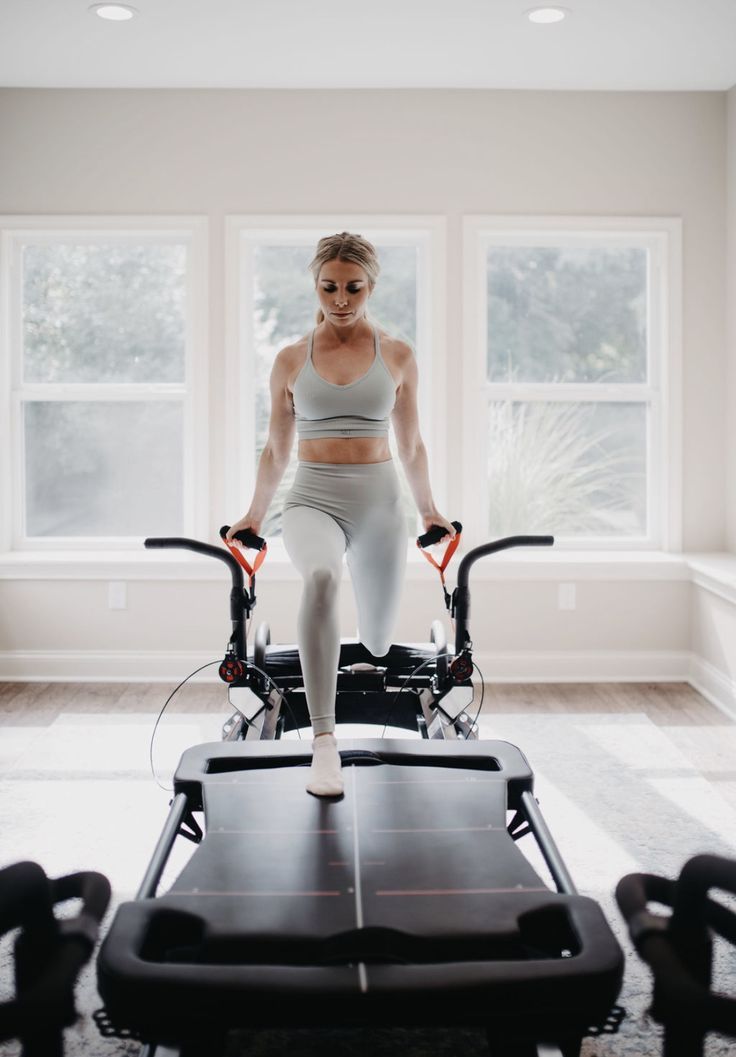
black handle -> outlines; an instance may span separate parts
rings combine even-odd
[[[712,855],[698,855],[684,864],[677,882],[652,874],[630,874],[621,879],[616,889],[616,900],[639,954],[652,970],[655,983],[651,1014],[664,1025],[671,1036],[680,1032],[681,1040],[692,1034],[694,1041],[690,1048],[683,1045],[677,1052],[702,1054],[702,1036],[709,1031],[718,1031],[728,1035],[736,1034],[736,998],[711,992],[712,943],[709,930],[713,929],[731,943],[736,943],[736,916],[728,908],[708,897],[710,887],[719,888],[732,894],[736,893],[736,861]],[[672,907],[672,915],[656,914],[647,908],[650,902]]]
[[[0,1004],[0,1040],[20,1038],[24,1044],[24,1054],[61,1053],[59,1029],[72,1024],[75,1018],[73,987],[80,970],[93,953],[100,923],[109,903],[111,892],[109,881],[104,875],[93,872],[82,872],[52,880],[36,862],[20,862],[0,871],[0,935],[16,927],[21,929],[14,946],[16,999]],[[82,898],[82,908],[76,917],[57,919],[54,914],[54,905],[72,898]]]
[[[144,539],[144,546],[148,549],[185,549],[215,558],[228,565],[231,573],[233,588],[242,591],[244,580],[243,571],[234,555],[227,549],[187,538],[169,537],[154,537]]]
[[[234,534],[233,538],[239,541],[247,548],[261,551],[266,545],[266,540],[246,529],[243,529]],[[230,529],[230,525],[225,525],[220,528],[220,537],[224,540],[227,533]]]
[[[417,538],[418,545],[424,548],[436,543],[448,532],[444,526],[434,525],[422,535]],[[451,523],[458,534],[462,532],[462,524],[458,521],[452,521]]]
[[[673,908],[672,916],[663,919],[671,930],[710,926],[731,942],[736,944],[736,914],[708,898],[710,888],[715,887],[736,895],[736,861],[713,855],[703,854],[692,858],[684,865],[676,882],[657,875],[636,873],[627,875],[620,880],[615,893],[618,906],[632,933],[632,940],[637,941],[636,931],[641,921],[658,917],[647,912],[647,904],[653,901]]]
[[[107,909],[111,895],[111,886],[106,876],[96,871],[83,871],[56,879],[52,881],[53,899],[56,903],[79,897],[82,901],[82,908],[77,918],[65,919],[61,927],[71,931],[77,923],[83,923],[85,932],[89,934],[92,923],[99,925]]]
[[[467,553],[460,562],[457,573],[457,584],[453,597],[453,605],[455,616],[455,652],[458,657],[470,640],[468,628],[470,609],[470,594],[468,584],[470,569],[475,562],[486,555],[517,547],[554,546],[554,537],[550,535],[529,536],[521,535],[499,539],[477,546]]]

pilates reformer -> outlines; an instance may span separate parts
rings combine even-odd
[[[0,1043],[13,1039],[20,1040],[22,1057],[64,1057],[63,1029],[74,1024],[77,1017],[74,989],[79,973],[92,956],[97,940],[99,926],[110,901],[110,886],[106,877],[96,872],[79,872],[52,880],[37,862],[22,861],[0,869],[0,937],[17,929],[13,946],[15,995],[0,1003]],[[75,915],[57,919],[55,907],[70,900],[81,900],[81,907]]]
[[[337,684],[341,723],[386,724],[420,733],[424,739],[477,739],[477,725],[467,709],[467,695],[461,688],[473,688],[471,676],[475,666],[468,623],[470,610],[469,573],[473,563],[484,556],[517,547],[552,546],[552,536],[514,536],[490,542],[475,548],[461,560],[452,596],[447,589],[444,573],[461,539],[462,525],[455,520],[456,537],[448,545],[440,564],[425,550],[443,538],[444,530],[436,526],[416,539],[418,548],[439,573],[445,605],[455,626],[454,653],[441,619],[431,622],[430,643],[393,644],[386,656],[376,659],[358,640],[342,639],[338,663]],[[227,549],[187,538],[148,538],[144,545],[150,549],[185,549],[214,558],[228,565],[231,574],[230,611],[232,633],[218,674],[228,686],[229,702],[237,709],[223,726],[222,739],[232,741],[248,738],[270,740],[290,731],[308,728],[310,723],[297,645],[272,645],[268,623],[262,622],[255,631],[252,660],[248,658],[247,627],[256,604],[255,575],[268,552],[265,539],[243,531],[236,536],[245,546],[258,552],[252,568],[238,547],[227,544]],[[228,526],[222,527],[220,534],[224,542]]]
[[[521,750],[504,741],[479,740],[477,717],[457,701],[460,688],[472,689],[472,643],[468,630],[470,568],[480,557],[512,547],[552,544],[552,537],[513,537],[481,545],[462,557],[453,594],[448,594],[443,573],[462,527],[438,567],[446,603],[455,621],[454,652],[438,619],[432,623],[429,644],[394,644],[384,658],[375,658],[358,642],[342,641],[337,684],[337,723],[370,723],[418,731],[420,738],[339,738],[346,795],[325,801],[304,793],[304,770],[311,758],[308,744],[281,735],[310,725],[296,645],[272,645],[266,624],[256,630],[252,661],[248,658],[246,622],[255,604],[255,574],[267,547],[257,536],[244,539],[260,551],[252,569],[242,554],[186,539],[146,540],[147,547],[183,547],[225,561],[232,574],[230,639],[220,672],[236,711],[223,728],[223,740],[186,749],[175,772],[169,814],[135,900],[120,905],[97,959],[97,974],[107,1032],[141,1039],[146,1056],[212,1057],[225,1051],[229,1032],[243,1028],[374,1027],[484,1027],[494,1057],[578,1057],[584,1036],[616,1029],[615,1007],[623,972],[623,954],[595,900],[579,895],[533,795],[533,774]],[[168,892],[157,893],[174,842],[181,834],[198,846]],[[554,883],[550,889],[516,844],[527,832],[533,835]],[[435,527],[417,541],[421,549],[440,539],[444,530]]]
[[[703,1057],[708,1034],[715,1031],[730,1039],[736,1039],[736,997],[723,993],[713,983],[714,937],[720,937],[736,947],[736,913],[711,896],[712,888],[736,896],[736,860],[701,853],[685,862],[676,881],[654,874],[633,873],[622,878],[616,887],[616,899],[638,953],[651,969],[653,976],[653,1000],[649,1012],[663,1027],[663,1057]],[[669,908],[669,913],[653,912],[650,903]]]

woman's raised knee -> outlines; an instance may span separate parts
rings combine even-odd
[[[318,566],[311,569],[304,578],[305,588],[309,590],[317,604],[332,601],[337,594],[340,578],[337,570],[328,566]]]
[[[391,643],[390,639],[383,638],[366,635],[361,637],[360,641],[372,655],[377,658],[383,657],[390,651]]]

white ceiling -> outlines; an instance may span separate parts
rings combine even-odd
[[[129,0],[140,12],[130,23],[106,22],[90,12],[88,0],[0,0],[0,87],[315,88],[459,88],[607,90],[726,90],[736,84],[736,0],[561,0],[571,13],[565,23],[549,26],[532,25],[523,14],[536,0],[239,0]]]

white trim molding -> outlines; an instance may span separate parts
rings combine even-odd
[[[474,652],[474,657],[487,683],[606,682],[687,682],[691,669],[691,656],[685,651],[634,652],[614,651],[598,651],[496,652]],[[0,681],[117,682],[180,681],[201,665],[221,659],[198,651],[149,651],[122,650],[114,651],[0,651]],[[194,677],[199,681],[220,683],[216,665]],[[479,678],[475,672],[473,679],[478,684]],[[223,683],[223,700],[227,689]]]
[[[637,400],[650,408],[647,478],[649,525],[647,535],[636,539],[594,539],[558,541],[559,547],[679,551],[682,538],[682,222],[677,217],[486,215],[477,214],[463,217],[463,318],[464,322],[463,509],[466,521],[482,535],[487,521],[484,503],[485,489],[478,484],[486,479],[486,438],[487,402],[490,396],[520,400]],[[486,369],[487,289],[486,256],[489,245],[555,245],[640,246],[648,251],[648,365],[646,385],[546,385],[521,383],[505,386],[488,382]],[[480,538],[469,540],[471,546],[480,542]]]
[[[0,286],[1,311],[0,349],[3,366],[0,376],[0,406],[2,461],[0,468],[0,553],[13,549],[26,551],[134,548],[136,540],[101,538],[31,538],[26,535],[22,424],[22,403],[31,400],[118,401],[159,400],[181,402],[183,416],[182,439],[183,490],[182,527],[185,534],[206,532],[209,501],[208,351],[209,335],[209,221],[206,216],[74,215],[0,215]],[[184,377],[178,384],[78,383],[25,383],[22,377],[22,253],[24,244],[73,241],[91,243],[106,240],[123,244],[138,241],[182,244],[186,247]]]
[[[693,654],[691,657],[690,668],[687,681],[701,694],[732,720],[736,720],[736,681],[704,659]]]
[[[0,580],[133,580],[226,581],[229,575],[222,563],[184,551],[143,551],[142,542],[135,550],[100,552],[11,552],[0,556]],[[636,552],[568,551],[545,548],[503,552],[475,565],[472,571],[472,582],[497,581],[671,581],[692,579],[687,556],[652,551]],[[288,558],[281,540],[270,541],[268,557],[257,577],[260,583],[281,583],[301,580],[300,575]],[[413,582],[437,583],[438,574],[426,561],[416,546],[408,542],[406,580]],[[449,589],[459,564],[467,550],[461,546],[454,555],[446,577]],[[445,549],[441,546],[434,556],[439,561]],[[348,579],[347,565],[343,559],[343,578]]]

